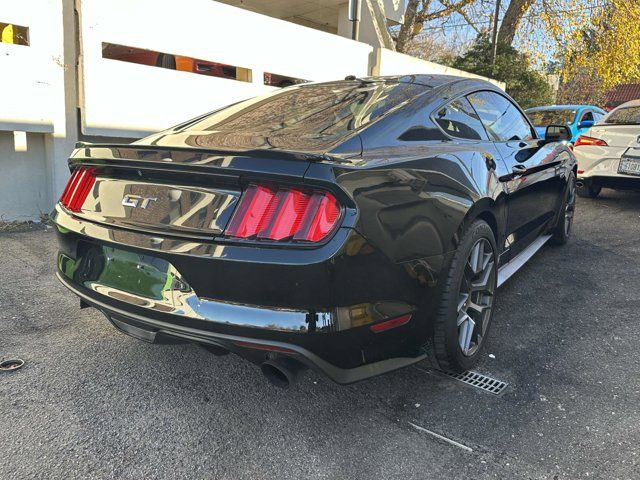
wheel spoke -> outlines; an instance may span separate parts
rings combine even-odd
[[[490,308],[490,305],[482,305],[478,303],[474,302],[469,302],[466,309],[474,311],[480,314],[481,315],[483,315],[486,310]]]
[[[481,261],[483,249],[483,245],[482,242],[478,242],[473,248],[470,254],[468,262],[472,272],[475,274],[479,273],[479,265]]]
[[[457,320],[457,326],[459,327],[466,321],[471,319],[468,314],[464,311],[463,311],[459,313]]]
[[[485,266],[479,278],[471,283],[470,290],[471,292],[488,290],[490,286],[489,283],[490,282],[493,269],[493,263],[490,258],[485,264]]]
[[[467,316],[467,320],[463,322],[459,330],[459,343],[463,353],[466,355],[468,354],[471,348],[473,334],[475,326],[475,322],[471,318]]]
[[[469,298],[470,294],[466,293],[460,293],[458,303],[457,312],[461,311],[465,305],[465,304]]]

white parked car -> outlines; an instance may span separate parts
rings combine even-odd
[[[577,191],[579,196],[594,198],[599,194],[602,187],[621,189],[640,189],[640,100],[635,100],[621,105],[610,112],[588,130],[578,137],[574,145],[574,152],[578,162],[577,179]]]

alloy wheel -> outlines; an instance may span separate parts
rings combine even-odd
[[[487,331],[491,317],[491,312],[496,281],[495,255],[491,244],[487,239],[481,238],[474,245],[471,250],[466,263],[458,297],[457,319],[458,337],[458,343],[463,355],[472,356],[481,345]]]

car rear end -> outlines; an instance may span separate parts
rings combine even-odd
[[[612,111],[598,123],[577,139],[574,145],[574,152],[578,161],[578,183],[595,187],[626,188],[640,188],[640,102],[629,102]]]
[[[70,158],[71,179],[52,215],[59,241],[58,274],[60,281],[81,298],[81,305],[98,308],[119,330],[148,342],[179,341],[199,343],[218,354],[233,352],[260,365],[273,383],[288,384],[302,366],[316,368],[338,383],[349,383],[422,360],[427,324],[418,314],[418,303],[423,301],[417,274],[369,243],[356,227],[360,213],[353,191],[339,185],[337,172],[361,170],[359,130],[428,90],[399,78],[386,81],[359,80],[295,86],[221,109],[129,145],[80,145]],[[362,171],[357,177],[371,187],[382,179]]]
[[[184,341],[204,344],[217,353],[234,352],[256,363],[273,362],[285,373],[305,365],[316,369],[343,384],[388,371],[422,358],[417,334],[424,338],[423,325],[411,320],[416,306],[409,301],[413,291],[403,268],[383,258],[354,228],[358,212],[353,200],[330,180],[331,165],[324,165],[327,180],[304,180],[310,161],[295,155],[278,154],[275,158],[245,154],[224,155],[144,146],[88,146],[76,149],[71,159],[72,177],[52,215],[59,241],[58,276],[64,285],[80,297],[82,305],[98,308],[120,331],[149,342]]]

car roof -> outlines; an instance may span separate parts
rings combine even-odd
[[[534,107],[526,109],[527,112],[531,111],[546,110],[562,110],[571,109],[576,110],[589,108],[592,109],[602,110],[602,108],[592,105],[568,104],[566,105],[556,105],[542,106]]]
[[[435,88],[455,83],[476,84],[482,87],[496,87],[491,82],[478,78],[472,78],[449,75],[431,74],[409,74],[405,75],[374,76],[364,77],[347,76],[344,80],[315,82],[311,83],[303,83],[296,86],[301,87],[321,84],[361,82],[407,83],[421,85],[431,88]]]

